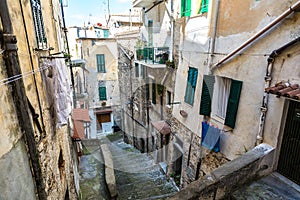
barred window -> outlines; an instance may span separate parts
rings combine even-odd
[[[41,5],[40,0],[31,0],[32,13],[33,17],[35,32],[36,34],[37,48],[41,49],[45,49],[47,46],[47,41],[45,32],[44,28],[44,24],[42,14],[42,9]]]

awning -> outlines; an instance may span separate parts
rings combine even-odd
[[[265,89],[265,92],[269,93],[267,94],[272,94],[277,95],[277,97],[283,96],[284,97],[291,98],[299,100],[300,98],[300,88],[299,84],[294,84],[287,82],[281,81],[283,82],[276,83],[275,86],[269,87]]]
[[[84,122],[80,121],[74,121],[73,119],[74,127],[74,132],[72,138],[75,139],[84,139],[85,137],[84,126]]]
[[[75,121],[79,121],[90,122],[90,118],[88,110],[86,109],[75,108],[74,110],[73,108],[72,119]]]
[[[160,132],[160,133],[165,135],[170,133],[171,131],[169,124],[164,121],[159,121],[155,122],[151,122],[154,128]]]

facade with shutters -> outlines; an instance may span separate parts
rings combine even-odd
[[[246,0],[238,4],[215,0],[205,1],[183,0],[179,1],[173,1],[179,14],[175,20],[180,30],[180,40],[178,46],[178,67],[176,76],[175,93],[174,101],[182,103],[173,107],[173,123],[171,128],[183,142],[184,155],[182,160],[181,183],[184,188],[187,184],[210,172],[222,164],[221,159],[209,160],[217,155],[224,159],[224,162],[234,159],[262,142],[266,143],[276,148],[276,155],[273,166],[268,166],[277,171],[277,163],[281,166],[280,170],[284,171],[282,162],[289,162],[279,156],[282,149],[281,142],[289,141],[293,143],[292,139],[283,139],[289,129],[285,126],[291,118],[292,108],[297,114],[298,103],[294,100],[265,95],[265,87],[286,80],[290,86],[299,83],[299,75],[296,71],[300,69],[296,64],[298,59],[297,53],[299,44],[295,41],[299,36],[297,29],[298,13],[288,9],[297,4],[297,1],[283,2],[271,1],[267,2]],[[277,56],[270,73],[270,61],[273,61],[272,52],[278,49],[281,54]],[[291,12],[287,17],[281,17],[284,12]],[[207,9],[201,9],[204,1],[207,5]],[[299,159],[291,153],[291,160]],[[298,127],[296,122],[291,122],[293,127]],[[280,16],[280,23],[274,23]],[[237,52],[233,51],[242,46]],[[262,30],[272,23],[266,30]],[[219,149],[218,154],[213,151]],[[198,6],[190,6],[196,3]],[[261,34],[253,38],[257,34]]]
[[[84,60],[85,65],[84,72],[85,78],[84,76],[86,90],[86,94],[84,98],[78,100],[77,107],[80,107],[88,109],[92,118],[91,125],[91,131],[90,138],[96,138],[100,134],[108,134],[113,132],[114,118],[116,117],[118,108],[116,106],[120,104],[118,76],[118,65],[117,44],[116,39],[110,38],[100,38],[94,37],[90,38],[82,37],[76,38],[76,43],[80,45],[81,59]]]
[[[79,175],[77,169],[76,154],[71,137],[72,133],[68,121],[71,115],[72,97],[70,87],[71,83],[68,78],[68,72],[63,54],[61,52],[67,53],[65,42],[61,5],[59,0],[50,0],[10,1],[1,1],[1,20],[0,24],[1,52],[0,62],[1,68],[1,104],[0,108],[1,128],[0,156],[1,180],[0,199],[76,199],[79,194]]]

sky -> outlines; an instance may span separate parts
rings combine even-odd
[[[82,26],[90,21],[92,25],[99,22],[106,25],[105,18],[108,14],[108,1],[110,6],[110,14],[129,14],[129,9],[132,8],[132,0],[68,0],[63,0],[65,6],[64,9],[65,19],[67,27],[72,26]]]

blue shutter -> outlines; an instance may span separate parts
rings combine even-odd
[[[239,101],[242,87],[242,81],[232,80],[231,83],[230,91],[227,108],[225,122],[224,124],[232,128],[236,127],[235,126],[236,116],[237,114]]]

